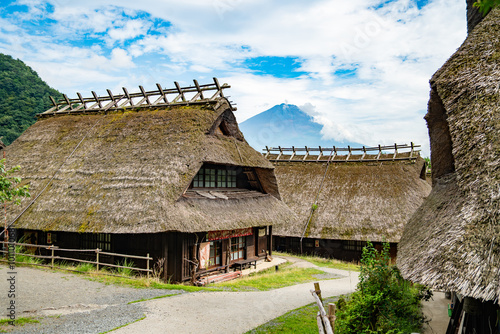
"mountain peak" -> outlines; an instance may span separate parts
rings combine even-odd
[[[322,139],[321,131],[324,126],[314,121],[313,117],[309,115],[294,104],[281,103],[240,123],[240,128],[248,143],[255,149],[259,151],[266,146],[272,147],[283,146],[281,147],[302,146],[306,146],[310,147],[317,146],[341,146],[354,145],[351,143],[340,143],[336,141]]]

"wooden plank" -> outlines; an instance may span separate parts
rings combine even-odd
[[[163,89],[159,83],[156,83],[156,85],[161,96],[166,104],[170,103],[169,102],[167,98],[167,94],[165,93]]]
[[[144,97],[146,102],[147,102],[147,105],[151,105],[151,103],[148,96],[143,87],[144,86],[139,86],[139,88],[141,92]]]
[[[204,99],[203,92],[201,89],[201,87],[199,85],[197,80],[193,80],[197,90],[201,99]]]

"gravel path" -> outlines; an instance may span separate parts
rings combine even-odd
[[[8,332],[11,333],[101,333],[137,320],[144,316],[145,308],[143,304],[138,303],[128,304],[128,302],[170,294],[183,293],[179,290],[141,289],[115,286],[88,280],[71,273],[55,272],[27,267],[17,267],[15,271],[15,293],[16,317],[42,317],[41,323],[22,326]],[[7,267],[1,264],[0,269],[0,318],[7,318],[7,308],[11,299],[7,295],[10,288],[8,280],[11,276]]]
[[[185,294],[168,298],[143,302],[146,308],[146,318],[140,321],[117,330],[119,334],[144,332],[149,333],[243,333],[271,320],[291,310],[315,302],[310,292],[313,287],[313,283],[306,283],[269,291],[249,292],[205,292]],[[330,297],[350,293],[354,291],[358,282],[358,273],[335,269],[318,267],[306,261],[292,258],[295,266],[302,267],[313,267],[323,270],[328,275],[339,277],[333,280],[319,281],[323,297]]]
[[[17,318],[30,316],[42,318],[40,324],[28,324],[8,332],[11,333],[101,333],[128,324],[112,333],[242,333],[296,308],[310,303],[314,301],[309,291],[312,287],[312,282],[269,291],[253,292],[210,292],[184,293],[180,291],[153,289],[140,289],[120,287],[87,280],[76,275],[18,266],[16,270],[16,314]],[[340,277],[333,280],[320,281],[323,296],[328,297],[353,292],[358,281],[357,273],[318,267],[325,272],[326,277]],[[0,265],[0,309],[6,310],[9,300],[5,297],[9,289],[7,267]],[[308,262],[287,257],[297,267],[317,267]],[[179,294],[170,297],[129,304],[133,301],[161,296],[168,294]],[[0,318],[7,317],[4,310]],[[145,319],[131,323],[144,317]]]

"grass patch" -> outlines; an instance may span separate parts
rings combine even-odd
[[[14,320],[13,319],[14,326],[23,326],[26,324],[33,323],[37,323],[41,322],[37,319],[32,317],[21,317]],[[7,333],[9,328],[14,328],[11,324],[12,320],[8,319],[0,319],[0,332]]]
[[[318,256],[300,255],[291,254],[278,252],[273,252],[274,255],[280,255],[294,257],[310,262],[320,267],[326,267],[331,268],[351,271],[355,271],[360,272],[360,266],[358,263],[352,262],[340,261],[342,260],[323,258]]]
[[[283,315],[272,320],[246,333],[247,334],[283,333],[303,334],[316,333],[318,332],[316,317],[318,311],[318,307],[316,303],[312,303],[305,306],[288,312]],[[324,305],[332,303],[338,299],[338,296],[324,299]]]
[[[158,296],[150,298],[145,298],[138,300],[129,302],[126,304],[131,304],[140,302],[147,301],[151,300],[164,298],[177,295],[179,294],[165,294],[167,295]]]
[[[317,281],[316,275],[324,274],[323,271],[313,268],[300,268],[290,267],[290,265],[281,265],[277,273],[273,267],[266,270],[254,273],[242,278],[226,282],[216,284],[217,287],[223,287],[235,291],[256,290],[263,291],[270,290],[313,281]]]
[[[105,334],[116,330],[124,327],[134,323],[142,320],[146,318],[145,314],[144,316],[136,320],[123,325],[117,327],[105,332],[101,332],[100,334]]]

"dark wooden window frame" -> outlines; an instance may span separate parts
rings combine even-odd
[[[111,234],[99,233],[83,233],[81,240],[81,249],[94,249],[98,248],[104,251],[111,251]]]
[[[237,261],[243,259],[245,259],[246,249],[246,237],[244,236],[242,237],[235,237],[231,238],[231,261]],[[236,257],[239,252],[241,252],[242,256],[243,257]]]
[[[203,166],[198,172],[193,180],[192,184],[192,188],[211,188],[215,189],[224,188],[228,188],[232,189],[237,187],[237,171],[233,168],[226,166]]]
[[[219,240],[215,240],[210,242],[210,249],[209,264],[208,268],[210,268],[217,267],[222,265],[222,242]],[[219,261],[219,263],[217,263],[217,258]]]

